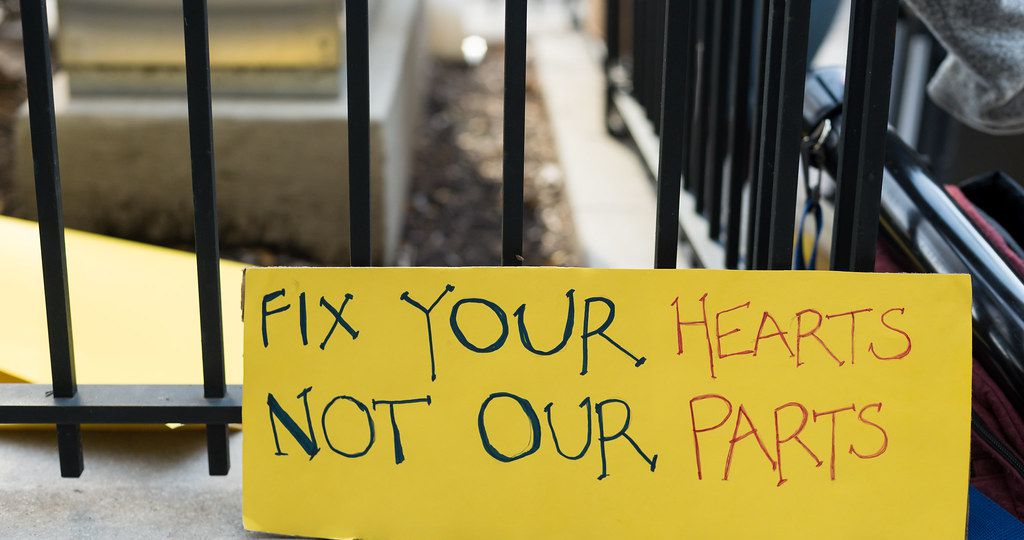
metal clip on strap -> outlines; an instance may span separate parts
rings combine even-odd
[[[815,127],[803,140],[801,144],[801,153],[806,200],[801,216],[798,228],[793,267],[798,270],[815,270],[818,251],[818,244],[823,228],[823,214],[820,203],[821,193],[822,170],[824,163],[823,145],[832,130],[832,125],[830,120],[826,118]],[[808,258],[804,259],[804,232],[808,215],[813,215],[814,221],[814,228],[811,252]],[[818,170],[817,176],[813,180],[810,171],[811,164]]]

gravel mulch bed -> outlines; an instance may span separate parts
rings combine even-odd
[[[492,49],[482,63],[475,67],[438,63],[433,67],[425,123],[418,135],[407,221],[398,264],[424,266],[464,266],[501,264],[501,208],[503,85],[503,55],[500,49]],[[558,162],[551,130],[532,69],[527,78],[525,173],[525,230],[524,265],[579,265],[570,211],[564,197],[563,172]]]

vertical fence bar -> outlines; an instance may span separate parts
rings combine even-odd
[[[183,11],[189,134],[194,212],[203,371],[205,398],[221,398],[226,394],[219,267],[219,249],[217,224],[210,72],[207,6],[206,0],[183,0]],[[206,427],[210,475],[226,475],[230,467],[230,461],[227,436],[227,426],[223,424],[211,424]]]
[[[730,90],[728,94],[732,99],[728,123],[729,131],[727,144],[731,162],[728,176],[727,209],[725,235],[725,267],[735,269],[739,267],[739,260],[743,189],[749,177],[751,157],[751,98],[753,94],[751,86],[751,76],[754,58],[753,50],[754,46],[753,32],[754,4],[751,0],[734,0],[732,47],[730,59]]]
[[[632,56],[630,78],[631,76],[631,93],[638,103],[642,103],[643,63],[645,58],[643,45],[644,43],[643,37],[645,33],[643,25],[645,0],[632,0]]]
[[[775,163],[772,182],[773,187],[768,268],[775,270],[787,270],[792,268],[796,207],[802,126],[802,114],[806,76],[811,0],[786,0],[785,21],[783,36],[780,93],[775,140]]]
[[[768,63],[762,131],[758,217],[758,234],[755,240],[758,268],[769,269],[791,269],[792,259],[796,192],[798,183],[799,153],[804,86],[807,58],[807,41],[810,13],[810,0],[772,0],[769,29]]]
[[[697,0],[697,7],[695,17],[698,29],[697,48],[697,57],[695,77],[689,84],[694,85],[694,104],[692,110],[691,134],[689,152],[689,166],[685,180],[686,189],[694,195],[697,209],[701,207],[703,199],[703,180],[708,108],[707,107],[709,88],[708,72],[710,65],[710,49],[709,44],[713,31],[711,27],[713,11],[712,3],[719,0]]]
[[[724,180],[722,173],[726,154],[726,139],[728,132],[729,113],[727,92],[729,84],[732,41],[731,36],[732,29],[731,16],[733,9],[732,0],[719,0],[715,2],[713,21],[714,35],[712,42],[711,66],[708,72],[710,81],[706,158],[704,174],[704,197],[703,213],[709,224],[709,239],[718,240],[721,234],[722,195]]]
[[[751,134],[752,138],[749,176],[750,180],[749,203],[746,244],[746,269],[757,269],[757,251],[755,247],[759,229],[759,210],[762,200],[760,169],[762,144],[764,109],[768,63],[767,55],[769,26],[770,0],[759,0],[758,5],[759,21],[757,39],[758,46],[755,58],[756,63],[756,80],[753,91],[753,99],[751,111]]]
[[[345,15],[348,125],[349,172],[350,241],[351,266],[370,266],[372,262],[370,171],[370,144],[368,40],[368,0],[345,0]]]
[[[640,59],[641,75],[638,100],[648,120],[653,124],[653,119],[651,115],[650,99],[651,89],[651,73],[653,66],[653,58],[651,30],[655,16],[653,2],[659,0],[638,0],[641,10],[640,29],[641,48]]]
[[[652,57],[651,82],[649,86],[650,117],[653,124],[655,133],[660,137],[661,130],[662,89],[664,54],[664,39],[666,7],[662,0],[654,0],[653,13],[650,24],[651,29],[649,39],[651,46]]]
[[[888,119],[889,123],[897,127],[901,106],[905,77],[903,76],[907,71],[907,64],[910,38],[909,25],[901,22],[898,16],[895,34],[892,75],[891,84],[889,114]]]
[[[662,134],[659,141],[660,147],[656,227],[655,268],[676,268],[679,228],[679,207],[681,178],[683,170],[683,133],[686,128],[685,119],[686,96],[682,91],[692,54],[688,47],[691,41],[689,21],[692,13],[691,1],[665,0],[666,11],[664,41],[661,120]]]
[[[757,155],[757,168],[755,201],[755,212],[753,216],[753,252],[751,269],[767,269],[768,267],[773,188],[773,181],[775,177],[775,152],[779,109],[778,105],[781,85],[782,61],[782,35],[785,24],[784,11],[785,0],[765,0],[764,7],[767,17],[766,33],[762,42],[763,68],[760,131]]]
[[[73,397],[77,391],[68,287],[54,107],[51,68],[51,58],[45,0],[21,0],[20,5],[26,69],[26,79],[37,204],[50,362],[54,397]],[[62,477],[80,477],[84,467],[82,452],[80,426],[73,424],[57,424],[56,429],[61,473]]]
[[[644,111],[654,130],[657,135],[657,114],[656,96],[661,88],[657,86],[656,72],[660,70],[660,66],[657,62],[657,49],[661,44],[657,42],[656,28],[660,22],[658,18],[658,4],[661,0],[647,0],[644,20],[645,30],[643,36],[645,50],[644,71],[645,76],[643,97],[642,102]]]
[[[523,198],[524,180],[526,73],[527,25],[527,0],[508,0],[506,4],[505,23],[503,160],[503,191],[502,264],[506,266],[519,266],[523,265],[524,205]]]
[[[874,270],[883,168],[885,132],[888,118],[896,26],[899,6],[897,0],[853,0],[852,5],[846,73],[846,85],[843,108],[843,120],[838,157],[837,191],[830,267],[834,270],[870,272]]]
[[[685,189],[690,190],[691,179],[689,174],[691,158],[690,152],[693,136],[692,130],[694,109],[696,97],[697,65],[696,53],[697,55],[698,25],[696,4],[697,0],[679,0],[686,3],[689,15],[686,30],[685,28],[686,41],[683,45],[682,54],[686,55],[684,60],[681,56],[677,61],[683,62],[685,68],[683,72],[683,87],[676,91],[681,94],[684,100],[681,119],[683,132],[680,150],[682,154],[682,167],[683,175],[682,184]]]
[[[614,82],[611,76],[611,70],[620,61],[621,51],[620,20],[621,0],[606,0],[605,31],[606,52],[604,65],[605,87],[605,122],[609,129],[609,133],[614,135],[608,122],[614,107],[614,94],[616,90]]]

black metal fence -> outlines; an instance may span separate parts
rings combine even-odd
[[[632,88],[608,84],[609,113],[623,96],[642,102],[660,136],[655,268],[676,267],[681,194],[692,198],[709,223],[709,237],[723,246],[725,267],[767,269],[791,268],[810,0],[610,0],[607,4],[608,70],[619,68],[626,34],[631,35]],[[228,473],[227,424],[241,421],[241,387],[225,385],[220,295],[207,16],[206,0],[183,0],[189,131],[191,152],[204,386],[77,386],[76,381],[64,241],[49,40],[44,0],[20,0],[53,385],[0,384],[0,423],[56,424],[62,477],[77,477],[83,470],[81,423],[206,423],[211,475]],[[854,0],[844,106],[849,120],[841,135],[839,184],[832,268],[839,270],[871,270],[879,214],[878,207],[897,0]],[[367,0],[346,0],[346,14],[349,126],[349,184],[351,263],[358,266],[371,266],[368,25]],[[506,4],[503,224],[503,265],[522,265],[527,0],[509,0]],[[747,183],[753,187],[746,224],[750,229],[746,263],[741,262],[742,192]]]
[[[67,280],[50,49],[45,0],[21,0],[27,86],[53,386],[36,384],[0,384],[0,424],[55,424],[62,477],[79,477],[84,468],[80,424],[147,424],[182,423],[206,425],[210,475],[225,475],[229,470],[227,424],[241,422],[241,386],[225,384],[213,143],[207,0],[182,0],[183,9],[189,134],[191,154],[204,386],[174,385],[77,385]],[[371,266],[368,0],[345,1],[347,93],[349,132],[349,185],[351,265]],[[508,1],[506,8],[503,240],[503,265],[522,265],[527,1]],[[343,181],[339,170],[339,189]]]
[[[645,154],[658,183],[658,212],[657,267],[673,267],[677,258],[677,223],[696,248],[697,263],[730,268],[791,269],[798,181],[811,0],[612,0],[607,3],[608,107],[613,133],[621,133],[621,123],[634,140],[651,136],[638,130],[654,131],[660,151]],[[899,0],[852,0],[844,105],[845,124],[841,136],[830,269],[871,271],[873,267],[892,72]],[[624,121],[634,109],[644,112],[647,124]]]

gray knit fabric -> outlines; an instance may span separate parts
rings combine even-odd
[[[998,135],[1024,133],[1024,0],[904,0],[951,54],[943,62],[928,86],[929,94],[936,103],[963,122],[981,131]]]

